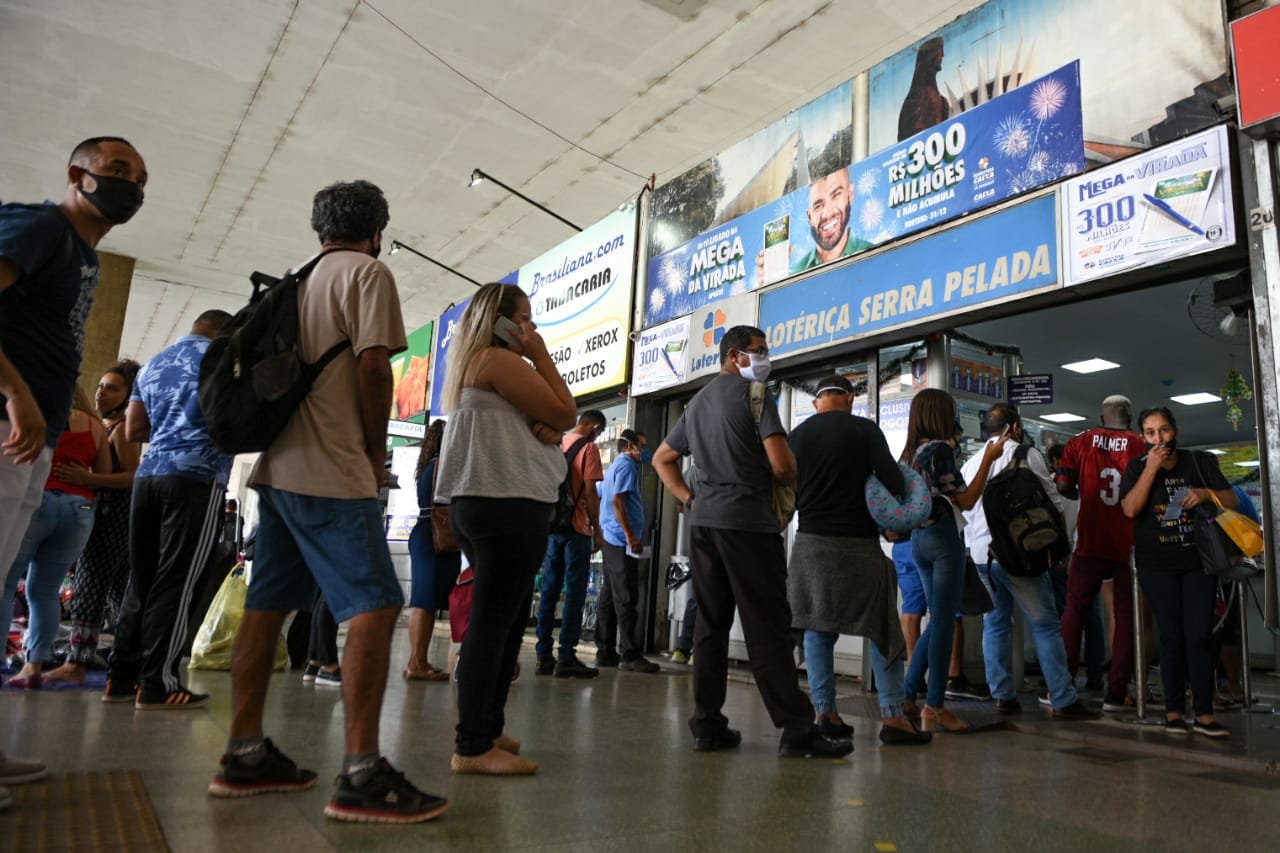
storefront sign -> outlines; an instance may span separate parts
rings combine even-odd
[[[775,357],[814,349],[906,325],[961,312],[1055,286],[1059,283],[1055,199],[1051,194],[798,283],[763,293],[760,302],[760,321]]]
[[[434,349],[434,361],[430,386],[430,412],[433,417],[443,415],[442,396],[447,367],[449,349],[463,314],[470,302],[470,298],[444,311],[436,324],[437,336]]]
[[[528,264],[503,281],[517,284],[529,295],[533,317],[555,363],[575,397],[625,384],[632,295],[637,211],[633,205],[612,214]]]
[[[1234,217],[1226,127],[1218,127],[1091,172],[1064,185],[1060,192],[1063,202],[1062,225],[1066,284],[1072,285],[1122,271],[1145,267],[1235,244]]]
[[[640,331],[633,349],[633,363],[630,394],[637,396],[684,383],[688,378],[689,359],[690,317],[684,317],[673,321]]]
[[[1240,123],[1245,132],[1260,137],[1280,129],[1280,63],[1276,48],[1280,41],[1280,7],[1272,6],[1234,21],[1230,24],[1236,84],[1236,91]]]
[[[728,329],[740,325],[756,325],[758,317],[758,302],[753,294],[739,296],[708,306],[691,316],[690,362],[689,379],[718,373],[720,369],[719,353],[721,340]]]
[[[1053,378],[1052,374],[1010,375],[1007,380],[1008,386],[1008,402],[1014,406],[1037,405],[1046,405],[1054,403]]]
[[[713,300],[748,292],[963,215],[1083,170],[1084,158],[1078,65],[1073,63],[992,101],[987,102],[838,171],[650,261],[645,322],[654,323],[698,309]]]

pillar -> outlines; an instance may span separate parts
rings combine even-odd
[[[100,277],[85,332],[84,350],[79,383],[92,400],[94,391],[104,370],[119,358],[121,339],[135,263],[135,259],[99,250]]]

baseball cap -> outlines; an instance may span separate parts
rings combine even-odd
[[[844,377],[838,374],[834,374],[821,380],[818,385],[815,396],[819,396],[826,391],[837,391],[847,394],[854,394],[854,389],[851,383]]]

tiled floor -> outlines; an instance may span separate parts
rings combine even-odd
[[[1011,731],[938,738],[926,749],[881,748],[875,720],[860,716],[870,704],[855,697],[841,702],[856,728],[856,752],[845,761],[779,760],[777,738],[751,685],[734,682],[726,711],[745,736],[739,751],[694,755],[685,723],[692,704],[689,670],[671,667],[654,676],[607,670],[594,682],[533,677],[530,657],[508,708],[509,730],[543,766],[533,779],[451,778],[448,768],[454,719],[453,687],[446,683],[406,683],[393,673],[384,710],[384,750],[420,787],[450,796],[453,809],[439,821],[414,827],[351,826],[327,821],[321,813],[341,757],[342,708],[339,691],[303,687],[297,672],[275,677],[268,709],[269,735],[294,758],[320,772],[323,783],[306,794],[266,796],[239,801],[211,800],[204,792],[225,744],[229,710],[229,678],[220,673],[192,673],[191,685],[215,696],[209,710],[139,714],[129,706],[105,706],[91,693],[33,693],[0,695],[0,748],[45,759],[53,771],[131,769],[141,774],[169,843],[176,850],[390,850],[429,846],[467,849],[644,850],[1115,850],[1271,849],[1280,831],[1280,781],[1261,773],[1246,774],[1178,759],[1178,753],[1135,754],[1095,736],[1110,724],[1056,723],[1058,738]],[[1021,721],[1034,729],[1040,716],[1032,699]],[[404,631],[399,631],[395,661],[406,658]],[[0,815],[0,849],[7,849],[3,828],[13,818]]]

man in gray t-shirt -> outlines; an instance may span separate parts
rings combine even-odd
[[[779,754],[790,757],[840,757],[853,750],[850,741],[826,738],[816,729],[812,706],[797,684],[797,671],[792,657],[791,616],[787,601],[785,549],[772,506],[773,480],[795,487],[796,464],[772,398],[766,393],[758,426],[750,405],[751,383],[766,381],[770,366],[764,332],[748,325],[730,328],[720,342],[721,373],[692,399],[681,419],[654,455],[653,465],[665,485],[685,507],[691,523],[690,550],[693,588],[699,609],[694,641],[695,712],[690,722],[696,752],[738,747],[742,738],[721,712],[726,693],[729,637],[736,606],[751,653],[750,662],[758,689],[775,726],[783,730]],[[680,473],[680,457],[691,454],[697,459],[699,474],[697,500]]]

